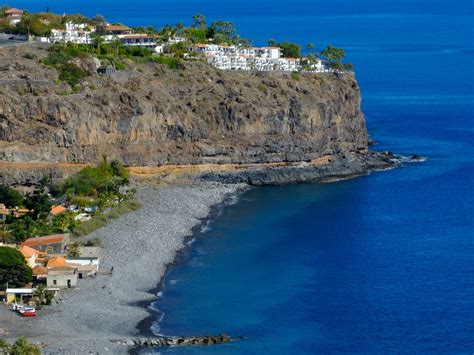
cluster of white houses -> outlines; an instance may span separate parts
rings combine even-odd
[[[203,55],[207,58],[208,63],[222,70],[246,70],[269,71],[297,71],[302,69],[305,63],[304,60],[297,58],[286,58],[282,57],[281,47],[247,47],[207,44],[196,44],[189,47],[189,51]],[[316,63],[312,63],[309,69],[310,71],[319,72],[325,71],[325,67],[321,61],[317,61]]]
[[[280,47],[255,47],[233,46],[210,44],[195,44],[188,47],[190,53],[203,57],[210,64],[219,69],[226,70],[284,71],[299,71],[303,69],[314,72],[326,72],[327,68],[322,61],[313,61],[309,63],[307,59],[293,58],[284,58]],[[100,34],[104,42],[112,42],[119,41],[126,46],[151,48],[157,54],[163,53],[166,45],[185,41],[185,38],[176,37],[169,39],[167,43],[163,43],[159,36],[155,35],[134,33],[132,29],[122,25],[104,24],[103,26],[95,27],[84,23],[78,24],[67,22],[64,29],[53,29],[50,37],[39,39],[44,42],[61,43],[93,44],[95,33]],[[19,22],[24,11],[16,9],[10,9],[5,12],[12,22]]]

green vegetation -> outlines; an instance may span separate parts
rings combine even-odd
[[[79,50],[76,45],[68,45],[64,46],[60,45],[53,45],[49,51],[48,57],[42,61],[43,63],[54,67],[59,71],[59,79],[68,83],[74,91],[78,91],[77,85],[79,84],[80,80],[90,75],[88,71],[81,68],[76,64],[71,61],[77,57],[87,57],[86,53]]]
[[[326,59],[329,64],[330,68],[336,71],[343,71],[352,70],[353,68],[352,64],[348,63],[344,64],[342,62],[345,56],[345,52],[344,49],[340,48],[333,47],[332,45],[328,45],[321,53],[321,56]]]
[[[26,337],[19,337],[12,346],[1,338],[0,343],[0,353],[7,355],[41,355],[41,350],[39,346],[29,343]]]
[[[297,72],[292,72],[291,74],[291,78],[296,81],[299,81],[301,78],[299,73]]]
[[[54,298],[54,292],[49,290],[47,290],[46,286],[42,284],[38,284],[40,285],[37,285],[33,293],[33,297],[35,297],[38,301],[40,305],[51,305],[52,301]]]
[[[129,180],[127,171],[120,162],[115,160],[109,163],[105,161],[100,164],[96,167],[87,167],[83,169],[78,173],[68,178],[55,187],[55,193],[59,193],[65,195],[68,200],[79,204],[84,207],[88,207],[97,203],[106,206],[111,199],[117,198],[122,199],[125,197],[120,192],[121,187],[128,184]]]
[[[280,47],[282,51],[282,56],[286,58],[300,58],[301,56],[301,52],[302,46],[298,44],[286,41],[284,42],[277,43],[270,40],[269,45],[273,46]]]
[[[52,184],[46,179],[41,181],[38,187],[29,195],[23,196],[15,190],[0,184],[0,200],[11,212],[0,225],[0,240],[6,243],[19,242],[31,237],[48,235],[56,233],[66,233],[78,230],[76,235],[84,235],[82,230],[91,228],[82,226],[87,223],[80,224],[75,219],[77,212],[66,211],[54,216],[50,214],[52,203],[50,194],[81,208],[103,209],[114,207],[109,213],[113,219],[115,215],[138,208],[133,201],[135,190],[123,191],[123,189],[129,182],[127,171],[119,161],[104,162],[95,167],[86,167],[76,174],[56,184]],[[23,209],[21,214],[16,213],[16,207]],[[96,211],[98,218],[103,212]],[[93,218],[94,223],[99,223]]]
[[[32,272],[30,268],[26,263],[25,259],[21,253],[15,249],[7,247],[0,247],[0,287],[5,288],[7,283],[9,287],[22,287],[26,284],[32,281]]]
[[[90,221],[84,222],[78,225],[73,231],[73,235],[77,237],[81,237],[85,236],[102,227],[108,224],[110,220],[116,219],[123,215],[133,211],[138,210],[141,206],[139,202],[135,200],[129,200],[131,201],[126,201],[111,209],[107,212],[102,213],[102,212],[96,214]],[[92,246],[100,245],[100,240],[98,241],[94,241]]]

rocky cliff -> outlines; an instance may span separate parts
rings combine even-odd
[[[16,47],[0,48],[0,162],[95,163],[106,157],[119,159],[129,166],[155,166],[167,164],[247,163],[297,162],[314,160],[323,156],[357,153],[365,154],[367,147],[367,132],[364,117],[360,109],[360,94],[354,75],[307,74],[229,72],[216,70],[204,63],[188,62],[178,69],[171,69],[161,64],[128,62],[128,70],[108,75],[93,74],[81,81],[81,92],[73,93],[68,85],[59,81],[57,70],[40,63],[47,54],[47,46],[33,44]],[[85,59],[78,64],[94,72],[91,59]]]

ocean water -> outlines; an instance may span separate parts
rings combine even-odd
[[[214,353],[225,354],[258,353],[280,354],[401,352],[448,353],[474,353],[474,5],[472,0],[345,0],[243,1],[231,2],[213,0],[117,1],[18,0],[9,5],[37,11],[48,7],[55,12],[80,12],[89,15],[102,14],[110,20],[139,25],[185,22],[195,13],[204,13],[210,20],[221,18],[234,21],[244,37],[251,37],[257,45],[271,38],[315,43],[318,49],[329,43],[346,48],[349,61],[354,63],[363,98],[363,106],[372,138],[380,143],[375,149],[428,156],[426,161],[356,179],[328,184],[314,184],[256,188],[243,194],[235,204],[223,207],[207,229],[204,238],[198,238],[187,252],[184,263],[173,269],[166,278],[162,298],[152,306],[158,310],[155,332],[171,335],[217,334],[225,332],[233,336],[244,336],[245,340],[215,347],[161,349],[162,353]]]

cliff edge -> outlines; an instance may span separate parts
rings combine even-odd
[[[202,164],[260,164],[309,162],[325,157],[367,156],[368,140],[364,116],[360,109],[360,92],[353,74],[297,74],[274,72],[250,72],[220,71],[202,62],[185,62],[174,70],[163,64],[127,62],[127,69],[108,75],[97,75],[94,61],[90,58],[78,59],[76,64],[92,73],[81,81],[79,93],[74,93],[68,84],[60,81],[58,70],[42,63],[48,52],[48,45],[29,44],[21,46],[0,48],[0,163],[29,163],[79,164],[100,162],[104,157],[120,160],[129,167]],[[8,180],[8,168],[4,164],[0,179]]]

